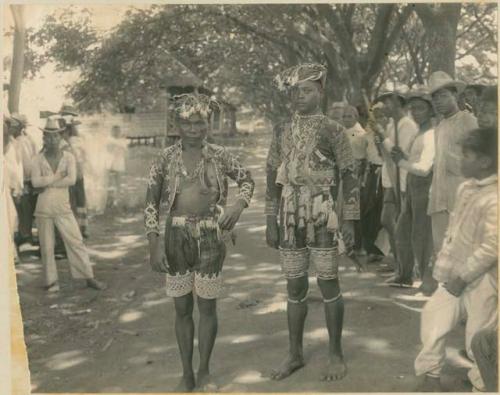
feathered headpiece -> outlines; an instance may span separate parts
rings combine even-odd
[[[278,89],[282,91],[297,85],[299,83],[306,81],[319,81],[323,88],[325,87],[327,69],[324,65],[308,63],[292,67],[275,76],[274,82]]]
[[[213,111],[219,109],[220,107],[219,103],[213,99],[203,94],[185,94],[175,95],[173,98],[174,101],[173,106],[174,110],[180,118],[187,119],[192,115],[196,113],[202,115],[203,117],[207,117],[211,115]]]

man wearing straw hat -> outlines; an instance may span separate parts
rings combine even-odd
[[[217,103],[207,96],[199,94],[184,94],[174,97],[175,114],[181,138],[178,142],[162,151],[155,160],[150,169],[144,216],[150,252],[150,263],[154,271],[166,273],[166,285],[167,295],[173,297],[176,315],[175,322],[176,336],[182,363],[183,377],[175,392],[191,392],[196,386],[203,391],[213,391],[217,388],[209,373],[209,364],[217,333],[218,324],[216,302],[223,293],[222,269],[225,256],[224,236],[234,228],[243,210],[248,206],[253,193],[254,183],[249,172],[223,147],[207,142],[208,120]],[[192,363],[194,340],[194,328],[193,315],[194,299],[193,292],[196,296],[200,316],[198,341],[200,356],[198,372],[195,378]],[[239,194],[233,206],[225,207],[228,191],[228,177],[238,184]],[[160,215],[164,206],[166,214],[164,244],[160,238]]]
[[[57,270],[54,254],[54,226],[58,229],[63,240],[68,256],[68,260],[73,278],[80,279],[85,279],[88,287],[98,290],[104,289],[106,285],[94,279],[91,263],[76,220],[70,207],[68,188],[76,183],[76,167],[75,160],[72,154],[61,149],[61,134],[63,130],[60,126],[57,118],[49,117],[45,126],[42,130],[44,139],[44,150],[34,158],[32,166],[32,183],[35,188],[42,188],[37,201],[35,212],[38,227],[42,260],[45,273],[45,283],[47,291],[55,292],[59,290]]]
[[[411,144],[408,153],[398,147],[394,147],[391,153],[394,161],[400,168],[408,172],[407,177],[406,194],[396,228],[396,244],[398,259],[398,282],[407,283],[412,283],[412,277],[415,261],[422,283],[420,290],[426,294],[431,294],[437,286],[433,280],[430,265],[433,252],[431,219],[427,214],[427,210],[435,151],[433,121],[434,114],[431,97],[426,87],[421,86],[413,89],[407,95],[407,101],[412,117],[419,126],[419,132]]]
[[[478,126],[476,118],[470,113],[466,111],[460,111],[458,105],[458,94],[466,87],[463,82],[455,80],[443,71],[437,71],[431,74],[428,84],[434,107],[438,115],[443,117],[435,129],[436,143],[436,149],[428,212],[431,217],[434,251],[436,255],[442,247],[449,220],[449,215],[453,209],[458,186],[465,180],[460,171],[460,162],[462,154],[459,142],[465,137],[467,133]]]
[[[386,136],[379,135],[378,141],[382,139],[381,150],[382,156],[384,161],[382,167],[382,185],[384,189],[384,200],[381,218],[382,225],[388,232],[391,249],[396,262],[398,259],[395,238],[396,225],[401,206],[402,195],[406,190],[406,170],[397,168],[389,154],[394,146],[400,146],[404,151],[408,152],[410,144],[418,133],[418,128],[414,121],[408,116],[404,109],[405,103],[405,97],[403,93],[398,90],[390,90],[382,93],[375,99],[375,103],[383,103],[387,114],[391,119],[386,129]],[[411,286],[410,282],[402,282],[397,274],[388,280],[389,283],[404,287]],[[378,130],[375,126],[373,130]]]
[[[328,381],[343,379],[347,371],[341,346],[344,306],[338,276],[338,263],[340,232],[337,209],[337,169],[343,179],[343,210],[345,243],[352,249],[354,236],[353,220],[359,220],[359,187],[355,169],[355,164],[349,141],[341,125],[325,116],[319,109],[325,85],[326,67],[316,64],[303,64],[286,70],[275,79],[280,89],[293,88],[293,100],[297,111],[293,116],[291,122],[276,126],[267,161],[266,215],[267,219],[266,239],[270,247],[279,248],[282,270],[287,281],[288,300],[287,309],[289,336],[289,351],[287,357],[271,374],[271,379],[282,380],[304,366],[303,347],[303,331],[307,313],[308,271],[310,263],[316,270],[317,280],[324,301],[325,315],[329,336],[329,365],[319,378]]]

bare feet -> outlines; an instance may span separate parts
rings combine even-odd
[[[183,376],[180,382],[173,391],[183,393],[188,392],[192,392],[196,386],[195,381],[194,375],[186,375],[188,376]]]
[[[321,375],[320,380],[323,381],[335,381],[343,379],[347,373],[347,368],[342,356],[332,355],[330,358],[329,366],[327,371]]]
[[[106,289],[106,284],[100,281],[96,280],[92,278],[93,279],[87,279],[86,281],[87,287],[97,290],[102,290]]]
[[[218,392],[219,388],[218,386],[213,379],[209,372],[199,371],[197,375],[197,389],[198,389],[203,392],[210,392],[208,393]]]
[[[272,370],[270,377],[273,380],[281,380],[291,375],[297,370],[301,368],[305,365],[303,357],[296,357],[289,355],[281,364],[278,369]]]

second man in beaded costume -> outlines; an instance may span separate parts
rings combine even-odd
[[[288,299],[287,308],[289,336],[289,354],[278,368],[273,371],[271,377],[277,380],[283,379],[304,366],[303,349],[303,331],[307,312],[308,274],[309,262],[315,268],[319,287],[324,300],[326,323],[329,335],[330,366],[321,374],[320,379],[329,381],[342,379],[347,372],[341,345],[344,308],[338,276],[339,235],[344,234],[344,241],[351,249],[353,241],[353,220],[359,220],[359,189],[351,147],[341,125],[325,116],[321,111],[320,106],[325,83],[326,69],[322,65],[304,64],[287,70],[276,78],[279,89],[291,88],[296,112],[289,123],[281,124],[275,128],[267,162],[267,181],[266,204],[267,228],[266,235],[268,246],[279,248],[282,269],[287,282]],[[343,223],[341,232],[336,211],[338,176],[343,180]]]
[[[150,250],[150,260],[154,270],[166,273],[167,295],[173,297],[176,313],[175,330],[183,367],[183,378],[176,392],[190,392],[197,386],[201,390],[215,390],[209,375],[209,362],[217,331],[216,298],[220,297],[223,287],[221,274],[225,253],[223,233],[232,230],[244,209],[249,203],[253,193],[254,183],[249,172],[243,168],[236,158],[223,147],[207,143],[208,118],[214,103],[207,96],[189,94],[176,97],[175,110],[181,138],[177,143],[163,150],[151,167],[146,200],[145,221]],[[198,373],[195,381],[192,365],[194,334],[193,308],[193,290],[196,294],[200,317],[198,330],[200,358]],[[235,204],[224,210],[228,190],[227,177],[237,182],[240,192]],[[160,227],[160,205],[162,201],[166,205],[165,247],[163,252],[159,239]]]

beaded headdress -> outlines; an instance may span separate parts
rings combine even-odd
[[[283,71],[275,77],[274,82],[278,89],[282,91],[297,85],[299,83],[307,81],[319,81],[322,87],[325,88],[327,70],[326,66],[319,64],[307,63],[292,67]]]
[[[185,94],[175,95],[173,98],[174,102],[173,104],[173,108],[176,113],[180,118],[187,119],[192,115],[196,113],[202,115],[203,117],[207,117],[211,115],[213,111],[219,109],[220,106],[218,102],[211,98],[203,94],[191,94]]]

